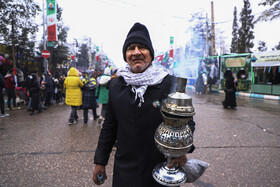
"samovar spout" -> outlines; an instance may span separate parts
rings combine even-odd
[[[182,78],[178,77],[176,83],[176,92],[186,93],[185,92],[187,82],[187,78]]]

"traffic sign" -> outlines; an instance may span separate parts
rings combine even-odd
[[[50,52],[47,50],[43,50],[42,53],[42,57],[45,58],[49,58],[50,56]]]
[[[52,41],[48,41],[47,45],[49,46],[47,47],[54,47],[54,42]]]

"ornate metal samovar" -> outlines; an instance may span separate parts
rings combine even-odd
[[[191,148],[193,144],[193,136],[190,128],[188,125],[188,123],[192,118],[195,114],[194,108],[192,105],[192,98],[185,93],[187,79],[181,78],[177,78],[176,92],[169,94],[167,99],[163,103],[161,107],[161,113],[162,113],[164,122],[159,125],[155,133],[154,140],[155,138],[155,143],[160,152],[164,154],[167,158],[167,162],[159,163],[153,170],[153,178],[159,183],[166,186],[178,186],[186,182],[187,176],[185,172],[178,166],[172,168],[168,168],[167,165],[174,158],[182,156],[187,153]]]

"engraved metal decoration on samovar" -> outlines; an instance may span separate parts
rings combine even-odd
[[[172,168],[168,168],[167,164],[171,162],[172,159],[182,156],[189,152],[192,147],[193,143],[193,135],[188,123],[192,118],[195,114],[194,108],[192,105],[192,98],[185,93],[187,79],[181,78],[177,78],[176,92],[169,94],[165,102],[162,103],[161,110],[163,117],[164,122],[160,124],[156,130],[154,138],[155,139],[155,143],[160,152],[167,157],[167,162],[159,163],[153,170],[152,174],[154,179],[159,183],[166,186],[178,186],[185,183],[187,179],[186,173],[178,166]]]

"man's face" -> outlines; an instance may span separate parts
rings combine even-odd
[[[131,69],[131,72],[136,73],[141,73],[145,71],[148,68],[152,61],[152,58],[150,52],[144,45],[138,44],[133,44],[129,46],[128,47],[126,51],[126,58],[127,62]]]

